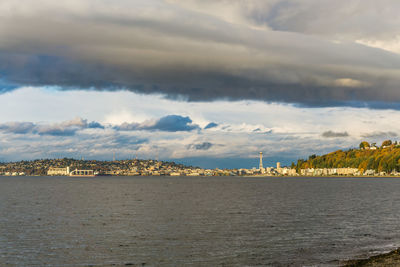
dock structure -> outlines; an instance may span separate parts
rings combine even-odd
[[[93,177],[95,176],[94,171],[95,170],[80,170],[76,169],[72,171],[71,171],[69,175],[71,176],[86,177]]]

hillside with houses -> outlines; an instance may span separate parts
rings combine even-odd
[[[354,172],[358,172],[360,176],[364,174],[370,175],[379,174],[379,175],[392,174],[397,175],[400,170],[400,143],[389,140],[385,140],[379,147],[374,143],[370,144],[365,141],[361,142],[358,149],[339,150],[320,156],[312,155],[306,160],[298,160],[296,167],[298,173],[300,174],[308,169],[326,169],[345,168],[350,169]]]

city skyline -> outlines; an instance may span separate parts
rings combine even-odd
[[[398,140],[400,113],[400,71],[400,21],[396,13],[400,4],[395,1],[319,1],[196,1],[161,0],[137,1],[57,1],[43,0],[39,5],[34,0],[6,1],[0,3],[1,18],[0,41],[0,161],[13,161],[27,159],[69,157],[105,160],[112,159],[114,153],[120,158],[158,158],[208,168],[249,168],[258,166],[258,152],[263,152],[265,166],[280,162],[284,165],[313,154],[324,154],[335,150],[356,147],[363,140],[380,143],[386,139]]]

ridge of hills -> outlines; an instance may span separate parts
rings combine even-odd
[[[307,160],[299,159],[295,167],[298,173],[300,169],[315,168],[323,169],[324,168],[358,168],[362,172],[369,170],[374,170],[378,172],[385,172],[400,171],[400,143],[389,140],[385,140],[379,148],[375,143],[370,144],[365,141],[361,142],[358,149],[354,148],[346,150],[339,150],[320,156],[313,154]]]

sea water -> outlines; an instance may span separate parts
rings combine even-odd
[[[0,266],[121,266],[125,265],[148,266],[309,266],[338,265],[340,260],[363,257],[391,250],[400,245],[400,178],[288,178],[198,177],[107,177],[85,178],[53,177],[0,177]]]

